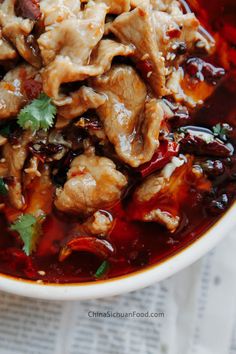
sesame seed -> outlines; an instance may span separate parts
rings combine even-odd
[[[149,59],[149,57],[150,57],[148,53],[147,53],[143,55],[141,59],[142,61],[145,60]]]
[[[195,165],[192,167],[192,171],[195,176],[200,177],[203,175],[203,171],[201,167],[197,165]]]
[[[196,47],[199,48],[204,48],[205,46],[205,42],[200,40],[201,41],[197,41],[195,44]]]
[[[165,74],[166,76],[171,74],[172,72],[172,67],[167,67],[169,68],[165,68]]]
[[[169,51],[166,56],[166,59],[169,60],[170,60],[171,53]]]
[[[168,51],[166,58],[168,61],[172,61],[176,58],[176,54],[169,52]]]

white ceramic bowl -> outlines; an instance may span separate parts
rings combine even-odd
[[[5,275],[0,275],[0,289],[13,294],[42,299],[55,300],[79,300],[99,298],[121,294],[143,288],[168,277],[188,266],[193,263],[209,251],[233,229],[236,225],[236,202],[221,219],[197,240],[189,246],[183,250],[159,264],[151,266],[131,274],[113,279],[104,281],[99,281],[87,283],[59,285],[50,285],[40,284],[30,281],[20,279],[16,279]]]

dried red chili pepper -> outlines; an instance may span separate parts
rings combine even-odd
[[[23,272],[27,277],[33,279],[38,277],[37,273],[33,265],[32,260],[32,259],[25,254],[25,252],[14,247],[12,247],[5,250],[1,250],[0,253],[1,260],[9,265],[13,271],[23,271]]]
[[[174,38],[179,38],[181,36],[181,32],[180,28],[170,28],[167,32],[166,34],[170,37],[169,38],[173,39]]]
[[[182,152],[192,153],[198,155],[202,155],[206,156],[207,155],[219,157],[228,157],[233,154],[231,153],[233,152],[229,145],[226,145],[218,139],[208,142],[199,137],[195,135],[190,134],[186,134],[179,142],[181,147]]]
[[[59,258],[60,261],[64,261],[73,251],[83,251],[95,254],[97,256],[103,259],[107,259],[108,258],[114,253],[114,249],[113,247],[108,241],[89,236],[81,236],[72,240],[66,244],[66,245],[61,251]]]
[[[160,146],[154,155],[151,161],[142,165],[138,168],[138,170],[141,174],[143,178],[149,175],[157,170],[162,168],[170,161],[172,157],[178,155],[179,149],[179,144],[173,141],[166,140],[162,140],[164,141],[161,141]]]

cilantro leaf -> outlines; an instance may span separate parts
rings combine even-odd
[[[0,194],[4,196],[7,195],[8,191],[8,190],[5,183],[4,182],[3,178],[1,176],[0,181]]]
[[[33,100],[30,104],[24,107],[19,113],[17,123],[24,129],[30,129],[34,131],[41,129],[49,129],[53,125],[56,112],[56,107],[52,103],[51,99],[46,95],[43,92],[38,98]]]
[[[37,219],[32,215],[30,214],[24,214],[26,215],[22,215],[10,226],[10,230],[18,232],[24,244],[24,245],[23,249],[27,256],[29,256],[36,248],[37,241],[41,233],[41,226]]]
[[[222,123],[219,123],[214,126],[213,127],[213,134],[218,137],[224,140],[226,140],[232,130],[232,128],[229,124],[225,123],[221,124]]]
[[[218,136],[220,134],[221,130],[221,124],[219,123],[217,124],[214,126],[213,126],[212,130],[213,128],[213,132],[215,136]]]
[[[109,266],[109,262],[108,261],[104,261],[99,267],[96,272],[94,276],[97,278],[99,278],[103,277],[108,270]]]

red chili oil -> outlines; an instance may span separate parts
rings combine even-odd
[[[160,262],[180,251],[196,240],[223,215],[236,198],[236,157],[213,159],[208,165],[210,179],[213,185],[212,192],[206,195],[191,188],[184,204],[181,208],[181,223],[176,232],[172,234],[159,224],[131,221],[127,209],[129,197],[110,211],[114,219],[114,228],[109,236],[109,240],[115,248],[116,254],[110,262],[110,266],[106,277],[111,278],[127,274]],[[37,250],[31,257],[27,257],[21,249],[22,245],[17,239],[10,234],[5,221],[0,218],[0,272],[11,276],[34,280],[41,279],[46,282],[65,283],[92,281],[96,279],[94,275],[102,260],[91,254],[83,252],[74,252],[63,262],[58,261],[58,255],[62,246],[69,238],[70,232],[78,221],[75,217],[70,217],[53,210],[44,223],[42,236],[39,242]],[[189,4],[203,25],[215,37],[218,49],[213,56],[201,59],[218,67],[224,67],[226,71],[225,76],[203,107],[189,117],[183,112],[176,112],[176,126],[181,125],[181,119],[192,124],[209,128],[218,123],[229,123],[234,129],[231,135],[231,143],[236,146],[236,39],[236,5],[235,0],[212,0],[208,1],[200,0],[190,0]],[[204,75],[213,78],[219,72],[211,72],[211,66],[206,66]],[[189,68],[190,73],[193,68]],[[145,176],[147,166],[145,166]]]

